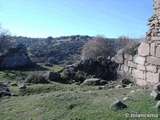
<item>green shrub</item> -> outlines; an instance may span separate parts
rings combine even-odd
[[[125,49],[125,53],[131,55],[136,55],[138,52],[138,48],[140,44],[139,42],[138,44],[136,44],[130,47],[128,47]]]
[[[29,83],[36,83],[34,84],[43,83],[48,83],[48,82],[45,77],[41,74],[37,72],[32,72],[34,73],[29,74],[26,79],[26,82]]]

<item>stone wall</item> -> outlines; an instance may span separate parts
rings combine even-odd
[[[114,57],[114,61],[120,65],[119,69],[120,71],[124,71],[125,73],[129,73],[131,74],[131,78],[133,78],[139,86],[140,85],[155,84],[159,82],[160,82],[160,0],[153,0],[154,2],[153,7],[154,9],[152,17],[148,19],[148,24],[150,27],[150,28],[146,34],[146,41],[141,43],[138,49],[138,54],[134,56],[125,54],[121,51]]]

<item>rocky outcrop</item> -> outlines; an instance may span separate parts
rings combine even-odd
[[[75,80],[76,82],[80,81],[82,82],[89,77],[90,78],[92,77],[97,78],[101,78],[105,80],[112,80],[116,78],[117,76],[116,66],[114,62],[113,62],[109,59],[107,59],[103,57],[99,57],[96,59],[90,59],[92,58],[88,59],[79,61],[77,63],[70,65],[66,66],[63,71],[68,77],[69,75],[69,79]]]
[[[0,57],[0,68],[15,68],[25,66],[31,65],[31,62],[29,58],[27,53],[26,48],[24,45],[21,44],[19,45],[15,48],[10,48],[5,54],[1,54]]]
[[[61,77],[60,73],[56,72],[53,72],[49,71],[44,74],[44,75],[47,80],[56,81],[60,81],[61,79]]]

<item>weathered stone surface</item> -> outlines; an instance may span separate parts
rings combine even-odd
[[[160,109],[160,102],[159,100],[156,104],[156,108],[159,109]]]
[[[123,55],[121,54],[116,54],[118,55],[115,55],[113,60],[115,60],[113,61],[119,64],[122,64],[124,59],[123,60]]]
[[[146,69],[144,65],[137,64],[137,68],[138,70],[142,70],[145,71]]]
[[[158,58],[150,56],[151,57],[147,57],[147,62],[154,65],[160,65],[160,58]]]
[[[156,48],[155,43],[156,42],[152,43],[151,42],[150,54],[153,56],[155,56],[155,46]]]
[[[155,84],[159,82],[159,73],[155,73],[147,72],[147,82],[149,82]]]
[[[154,90],[153,90],[150,95],[150,96],[156,100],[160,100],[160,94],[159,94]]]
[[[6,53],[2,55],[0,55],[0,60],[1,58],[0,63],[0,67],[5,68],[13,68],[25,66],[30,66],[32,64],[27,53],[26,47],[23,45],[21,44],[19,45],[15,48],[10,48],[7,53]]]
[[[156,41],[160,40],[160,37],[151,37],[151,40]]]
[[[119,84],[118,85],[114,87],[117,89],[123,88],[123,86]]]
[[[136,84],[139,86],[145,86],[147,84],[145,80],[141,79],[136,79]]]
[[[127,66],[128,66],[128,61],[126,60],[124,60],[124,65]]]
[[[119,55],[123,55],[124,53],[124,49],[119,49],[121,50],[118,50],[117,54]]]
[[[123,98],[123,101],[125,101],[129,99],[130,98],[127,97]]]
[[[128,66],[124,66],[123,70],[125,71],[123,72],[128,72],[128,68],[129,70]]]
[[[111,106],[111,108],[114,107],[117,109],[122,109],[127,108],[127,105],[126,105],[119,100],[115,101]]]
[[[133,59],[134,62],[139,64],[144,65],[146,59],[144,58],[146,57],[142,57],[138,55],[135,55]]]
[[[157,71],[156,66],[148,65],[150,66],[146,66],[146,70],[150,72],[156,73]]]
[[[89,78],[91,79],[87,79],[81,84],[84,85],[100,85],[100,83],[101,79],[99,78]]]
[[[160,57],[160,45],[158,45],[158,47],[156,49],[156,57]]]
[[[160,91],[160,83],[156,84],[153,88],[155,90],[156,90]]]
[[[141,56],[148,56],[149,54],[149,50],[150,52],[149,48],[149,44],[142,42],[139,47],[138,50],[138,54]]]
[[[144,77],[144,72],[139,70],[134,69],[133,71],[132,69],[132,76],[136,78],[143,79]]]
[[[131,67],[136,68],[137,67],[136,63],[132,62],[133,61],[128,61],[128,66]]]
[[[26,86],[24,85],[22,85],[18,88],[21,89],[26,89]]]
[[[134,58],[133,57],[132,55],[124,54],[125,61],[126,60],[130,61]]]

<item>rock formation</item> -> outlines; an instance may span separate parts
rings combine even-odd
[[[27,53],[26,48],[24,45],[21,44],[19,45],[18,46],[14,48],[10,48],[8,51],[8,52],[5,53],[0,55],[0,68],[13,68],[20,67],[24,66],[31,65],[31,62],[29,58]]]

